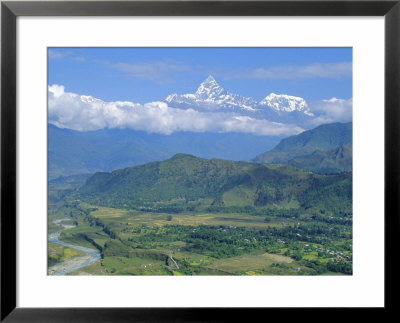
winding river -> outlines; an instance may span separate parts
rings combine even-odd
[[[73,245],[63,241],[59,240],[59,236],[63,230],[75,227],[74,225],[70,225],[62,224],[62,221],[71,220],[67,218],[65,219],[61,219],[53,221],[54,224],[60,224],[63,228],[62,230],[54,233],[50,235],[48,240],[49,242],[58,244],[69,248],[78,250],[87,254],[90,257],[85,257],[80,260],[78,257],[75,260],[75,264],[67,269],[54,273],[54,275],[64,275],[70,272],[74,271],[92,264],[100,260],[101,256],[100,252],[97,250],[84,247],[83,246]],[[58,263],[61,264],[63,263]],[[55,265],[56,266],[59,264]]]

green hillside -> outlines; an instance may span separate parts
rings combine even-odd
[[[86,179],[93,174],[77,174],[79,175],[74,175],[62,177],[58,177],[57,179],[49,180],[48,185],[48,200],[49,204],[55,203],[63,199],[67,195],[81,186],[85,183]]]
[[[260,155],[253,159],[254,162],[263,163],[282,163],[287,162],[295,157],[309,155],[316,151],[326,151],[331,150],[343,145],[352,145],[352,122],[348,123],[335,123],[322,125],[310,130],[304,132],[298,135],[292,136],[281,140],[277,146],[271,150]]]
[[[227,210],[231,209],[268,207],[284,209],[317,207],[321,209],[336,209],[347,210],[351,208],[352,192],[352,174],[320,175],[293,167],[289,165],[270,165],[242,162],[235,162],[217,159],[209,160],[183,154],[178,154],[166,161],[149,163],[144,165],[118,170],[108,173],[97,173],[88,179],[78,192],[77,197],[92,204],[120,208],[141,208],[145,207],[153,210],[157,209],[168,212],[178,212],[182,210],[203,210],[207,208],[223,208]]]
[[[311,170],[318,173],[322,173],[329,174],[327,173],[352,172],[352,146],[340,146],[336,148],[328,151],[322,151],[318,150],[309,155],[296,157],[287,162],[293,166],[306,169]]]

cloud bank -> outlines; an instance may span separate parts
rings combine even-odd
[[[53,85],[48,87],[48,114],[49,122],[59,127],[82,131],[88,131],[106,128],[127,128],[145,131],[149,133],[158,133],[167,135],[179,131],[204,132],[237,132],[268,136],[287,136],[300,133],[304,130],[298,126],[272,122],[264,119],[260,119],[229,113],[209,113],[196,111],[192,109],[185,110],[172,108],[163,102],[152,102],[143,105],[127,101],[106,102],[89,96],[66,92],[63,85]]]
[[[318,101],[310,104],[310,109],[317,117],[313,120],[313,124],[317,125],[325,123],[340,122],[348,122],[352,121],[352,116],[353,112],[352,105],[353,107],[353,102],[352,98],[346,100],[342,99],[333,98],[326,100]]]

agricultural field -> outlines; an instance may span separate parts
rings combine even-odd
[[[49,223],[49,233],[57,229],[57,217],[75,226],[62,230],[59,239],[68,243],[98,250],[101,254],[101,258],[98,262],[72,272],[67,275],[334,275],[352,274],[352,225],[343,220],[313,217],[308,213],[292,216],[288,212],[279,217],[279,212],[266,210],[264,215],[259,211],[257,215],[237,212],[193,212],[166,213],[104,207],[70,199],[54,208]],[[62,246],[54,245],[51,250]],[[58,260],[63,260],[61,255]]]
[[[61,262],[70,259],[74,257],[82,256],[84,254],[83,253],[77,250],[62,246],[57,244],[52,243],[48,243],[48,259],[49,267],[59,262]]]

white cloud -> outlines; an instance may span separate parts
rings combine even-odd
[[[192,109],[185,110],[172,108],[163,102],[151,102],[143,105],[126,101],[106,102],[92,97],[66,92],[64,87],[60,85],[53,85],[48,87],[48,110],[49,122],[59,127],[83,131],[96,130],[106,128],[128,128],[145,131],[152,133],[170,134],[179,131],[203,132],[207,131],[218,132],[239,132],[260,135],[293,135],[303,131],[301,127],[256,119],[231,113],[209,113],[196,111]]]
[[[56,49],[49,49],[48,52],[48,58],[51,59],[55,60],[58,59],[66,59],[66,58],[74,60],[81,62],[85,62],[86,60],[84,57],[80,56],[75,56],[73,52],[71,51],[63,51],[65,50],[60,51]]]
[[[59,51],[50,49],[48,51],[48,58],[51,59],[62,59],[72,54],[73,53],[69,51],[67,52],[63,51]]]
[[[254,79],[292,79],[315,78],[335,78],[348,77],[352,76],[352,62],[339,62],[337,63],[317,63],[300,66],[293,65],[281,66],[277,66],[269,68],[259,68],[243,72],[234,73],[228,78],[237,79],[241,78]]]
[[[352,98],[346,100],[342,99],[332,98],[331,99],[314,102],[310,104],[310,109],[317,117],[313,120],[313,124],[317,125],[318,124],[337,122],[347,122],[352,121]]]
[[[174,72],[187,72],[189,69],[189,67],[178,63],[159,61],[148,63],[112,63],[105,61],[97,61],[98,63],[102,63],[112,68],[127,74],[128,75],[135,78],[144,79],[160,83],[168,82],[169,78],[168,77],[169,73]]]

